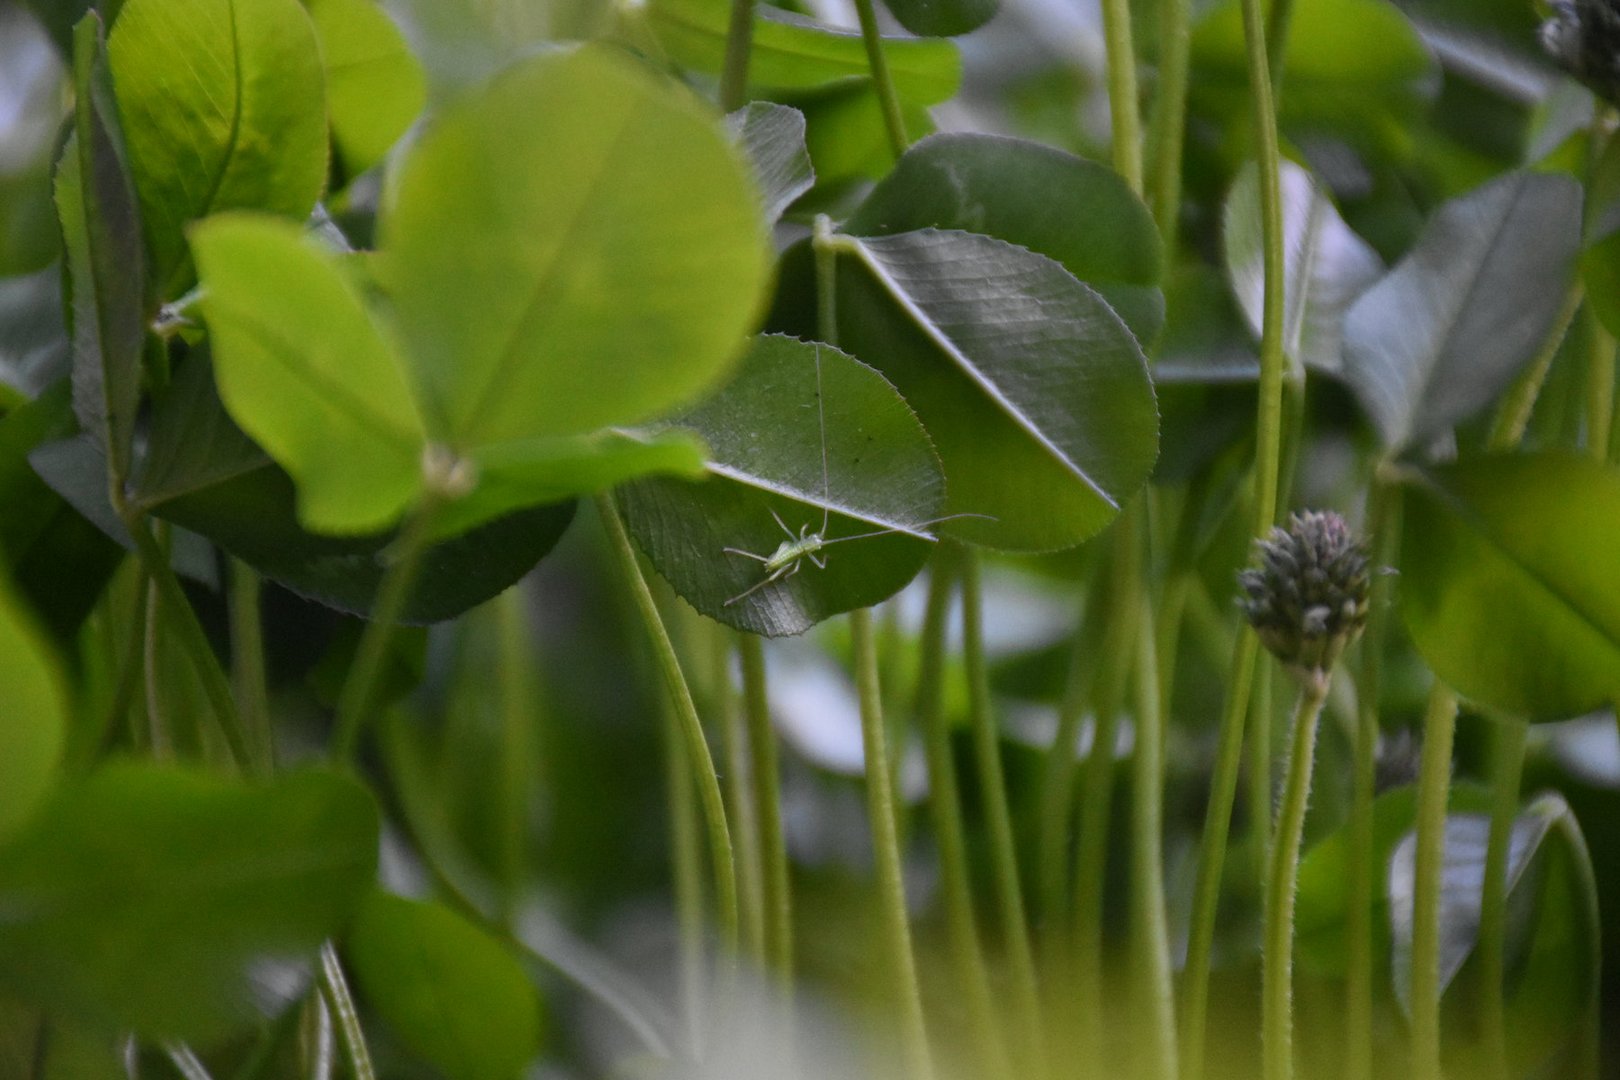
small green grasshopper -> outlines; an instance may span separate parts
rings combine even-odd
[[[820,355],[819,347],[816,351],[816,401],[820,431],[823,481],[823,520],[819,529],[812,531],[807,521],[796,534],[772,508],[770,513],[786,537],[770,555],[729,547],[722,549],[725,554],[747,558],[763,564],[765,576],[749,588],[725,601],[723,605],[728,607],[766,587],[796,574],[807,560],[819,569],[826,569],[824,549],[835,544],[904,532],[932,542],[937,539],[919,531],[946,520],[965,517],[989,518],[988,514],[958,513],[918,523],[911,528],[891,527],[864,533],[828,539],[826,533],[829,526],[829,476]]]

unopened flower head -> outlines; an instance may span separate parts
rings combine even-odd
[[[1293,513],[1287,528],[1274,528],[1266,540],[1255,542],[1258,565],[1240,572],[1241,607],[1263,643],[1281,662],[1301,674],[1318,678],[1326,674],[1360,633],[1366,622],[1370,584],[1369,558],[1343,518],[1333,511]]]

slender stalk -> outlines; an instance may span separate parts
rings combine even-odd
[[[1440,897],[1444,852],[1445,830],[1457,705],[1455,693],[1437,681],[1430,694],[1425,720],[1417,804],[1416,848],[1411,967],[1411,1028],[1412,1062],[1410,1074],[1415,1080],[1441,1080],[1440,1060],[1440,1009],[1439,946]]]
[[[377,705],[377,691],[399,621],[416,583],[440,505],[439,497],[427,494],[406,523],[393,547],[393,560],[377,588],[377,599],[372,603],[371,618],[355,650],[354,661],[338,695],[337,716],[332,737],[332,760],[351,763],[360,746],[360,733]]]
[[[1106,629],[1094,703],[1094,736],[1083,774],[1078,845],[1075,868],[1073,941],[1081,1047],[1094,1069],[1101,1066],[1102,1021],[1105,998],[1103,941],[1104,888],[1114,781],[1114,755],[1117,720],[1127,694],[1137,643],[1141,605],[1130,598],[1137,597],[1143,570],[1136,523],[1141,507],[1131,507],[1114,526],[1110,580],[1111,620]]]
[[[732,684],[730,672],[730,635],[718,624],[706,621],[702,625],[704,643],[708,644],[710,696],[709,707],[721,728],[726,772],[726,789],[730,803],[738,865],[741,934],[749,954],[762,968],[766,963],[766,932],[764,906],[765,872],[760,844],[757,811],[758,801],[752,765],[750,739],[742,706]]]
[[[1276,734],[1275,687],[1279,674],[1274,665],[1261,665],[1256,672],[1248,724],[1249,728],[1247,773],[1249,781],[1248,803],[1254,851],[1256,880],[1263,893],[1269,873],[1272,836],[1273,780],[1273,751]]]
[[[869,609],[859,609],[849,614],[860,708],[869,816],[881,900],[899,1013],[900,1042],[907,1076],[914,1080],[932,1080],[933,1069],[907,917],[901,859],[894,817],[876,652]]]
[[[1266,33],[1268,62],[1270,69],[1274,96],[1278,94],[1284,72],[1284,56],[1294,4],[1294,0],[1272,0]]]
[[[705,821],[715,887],[721,941],[726,957],[735,957],[739,938],[738,894],[733,849],[719,781],[701,723],[679,660],[610,494],[596,496],[597,510],[643,621],[674,708]]]
[[[322,994],[335,1021],[339,1037],[353,1080],[377,1080],[367,1042],[335,948],[328,941],[321,949],[320,983]]]
[[[856,10],[867,55],[873,86],[879,100],[891,149],[897,158],[905,152],[909,144],[897,92],[888,68],[888,63],[875,15],[873,0],[854,0]]]
[[[767,969],[777,976],[783,993],[792,995],[794,958],[790,868],[782,823],[780,774],[774,729],[771,725],[763,647],[758,636],[741,632],[736,636],[743,682],[743,712],[747,728],[757,829],[762,867],[762,903],[765,931],[765,958]]]
[[[740,108],[746,103],[748,75],[752,42],[754,15],[754,0],[733,0],[719,93],[721,110],[728,113]]]
[[[1586,448],[1589,455],[1601,461],[1607,458],[1613,427],[1616,381],[1616,341],[1589,306],[1586,311],[1589,340],[1586,392]]]
[[[1203,1080],[1210,968],[1216,927],[1216,917],[1234,802],[1241,772],[1244,738],[1251,688],[1257,666],[1258,640],[1252,630],[1244,626],[1237,639],[1231,665],[1232,679],[1225,701],[1204,826],[1200,839],[1183,983],[1181,1055],[1183,1080]]]
[[[951,602],[954,560],[940,558],[932,571],[921,636],[915,712],[923,738],[929,773],[929,807],[938,853],[941,889],[955,985],[961,995],[982,1072],[988,1076],[1010,1076],[1007,1051],[997,1020],[989,974],[979,939],[968,866],[962,809],[949,729],[942,702],[945,642]]]
[[[229,562],[231,642],[231,676],[249,750],[248,765],[258,773],[269,773],[275,758],[268,699],[261,611],[261,582],[257,573],[245,563],[233,557]]]
[[[1311,779],[1318,719],[1329,686],[1329,674],[1318,673],[1303,680],[1292,722],[1292,736],[1285,783],[1272,846],[1266,896],[1262,980],[1262,1043],[1264,1080],[1290,1080],[1293,1076],[1292,1007],[1292,970],[1294,915],[1299,859]]]
[[[1190,0],[1160,0],[1158,22],[1159,51],[1159,78],[1151,129],[1153,146],[1152,172],[1150,186],[1151,203],[1167,259],[1173,258],[1176,249],[1182,186],[1182,164],[1190,67],[1191,33]]]
[[[709,982],[704,953],[704,893],[701,842],[692,785],[692,770],[673,705],[663,709],[666,774],[665,782],[671,832],[671,870],[676,916],[682,1011],[687,1024],[687,1035],[693,1059],[701,1060]]]
[[[149,581],[145,588],[148,594],[145,606],[145,618],[142,635],[143,679],[147,746],[152,757],[159,761],[171,761],[174,756],[173,742],[167,721],[163,699],[160,666],[160,627],[162,615],[162,602],[156,583]]]
[[[1011,1005],[1020,1027],[1021,1058],[1038,1072],[1045,1062],[1045,1034],[999,742],[999,731],[994,718],[983,641],[982,583],[978,555],[964,547],[958,552],[962,586],[962,622],[964,655],[969,685],[969,725],[973,740],[981,798],[994,873],[1012,993]]]
[[[1492,449],[1501,450],[1517,445],[1522,439],[1543,385],[1564,338],[1577,313],[1585,292],[1577,280],[1571,287],[1555,320],[1552,332],[1532,362],[1514,383],[1495,416],[1487,443]]]
[[[1164,899],[1163,846],[1164,750],[1166,718],[1161,697],[1154,626],[1150,612],[1145,610],[1139,618],[1139,637],[1136,661],[1136,742],[1133,763],[1132,921],[1141,1012],[1145,1018],[1150,1047],[1139,1055],[1147,1060],[1146,1075],[1161,1080],[1174,1080],[1177,1074],[1177,1050],[1169,938]],[[1140,601],[1144,609],[1148,606],[1144,595]]]
[[[1495,1080],[1505,1080],[1509,1077],[1504,991],[1507,876],[1512,828],[1517,814],[1527,742],[1527,725],[1515,717],[1497,717],[1492,725],[1491,758],[1492,813],[1485,862],[1478,945],[1481,985],[1479,1015],[1485,1059]]]
[[[1110,108],[1112,158],[1115,170],[1123,177],[1133,192],[1142,193],[1143,173],[1138,81],[1129,0],[1101,0],[1107,61],[1108,92]]]
[[[1347,930],[1345,1080],[1373,1080],[1373,908],[1379,872],[1374,851],[1373,822],[1382,655],[1390,614],[1390,576],[1376,573],[1372,578],[1368,621],[1361,641],[1359,663],[1356,669],[1358,710],[1353,749],[1353,786],[1350,822],[1351,848],[1349,914]],[[1366,526],[1375,567],[1390,564],[1399,530],[1391,487],[1375,480],[1370,491]]]
[[[499,845],[502,883],[502,917],[509,922],[517,914],[522,902],[527,876],[528,811],[534,788],[536,718],[531,711],[536,698],[535,659],[528,634],[522,588],[507,589],[494,602],[498,663],[495,677],[498,683],[502,754],[499,779],[501,836]]]

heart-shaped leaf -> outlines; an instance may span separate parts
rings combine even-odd
[[[66,740],[67,709],[60,671],[55,657],[0,578],[0,842],[10,837],[33,813],[53,785]]]
[[[77,101],[73,135],[58,167],[55,193],[72,289],[72,363],[74,408],[82,427],[103,448],[116,478],[126,477],[140,391],[140,363],[146,325],[146,261],[135,193],[126,166],[122,132],[108,79],[99,17],[91,13],[79,23],[74,32],[74,76]]]
[[[703,102],[607,48],[585,48],[538,58],[510,69],[483,92],[444,111],[412,149],[380,228],[384,279],[432,433],[459,448],[509,440],[583,434],[605,426],[637,423],[692,398],[720,378],[746,342],[768,274],[768,246],[748,164]],[[589,109],[554,109],[556,101],[590,102]]]
[[[192,230],[192,244],[202,278],[207,284],[206,315],[214,346],[215,370],[221,396],[239,425],[291,472],[299,484],[299,518],[310,530],[344,535],[376,531],[392,524],[420,493],[426,436],[402,364],[368,312],[358,291],[337,265],[294,225],[270,217],[219,214]]]
[[[795,108],[764,102],[754,102],[728,115],[727,122],[752,164],[757,185],[764,196],[766,221],[774,223],[791,204],[815,185],[815,174],[806,145],[806,124],[804,115]]]
[[[1400,583],[1402,610],[1416,646],[1437,675],[1466,696],[1513,715],[1538,720],[1562,719],[1586,713],[1620,698],[1620,564],[1613,556],[1614,537],[1620,536],[1620,472],[1580,455],[1553,453],[1485,458],[1417,473],[1404,488],[1404,520]]]
[[[1580,244],[1581,190],[1570,178],[1556,175],[1516,171],[1440,207],[1409,255],[1351,306],[1345,322],[1345,368],[1351,384],[1388,447],[1399,448],[1433,439],[1493,401],[1543,345],[1566,299]]]
[[[307,7],[320,42],[333,142],[346,175],[355,176],[379,162],[421,112],[426,92],[424,73],[397,26],[376,0],[308,0]]]
[[[1348,307],[1383,274],[1384,266],[1377,253],[1345,224],[1326,193],[1306,169],[1285,160],[1280,173],[1285,258],[1283,346],[1287,356],[1313,370],[1336,375],[1343,373],[1343,324]],[[1224,246],[1229,283],[1256,338],[1262,334],[1264,295],[1264,251],[1258,167],[1251,163],[1239,174],[1225,203]]]
[[[516,1076],[540,1048],[541,1018],[538,998],[521,965],[503,946],[478,927],[439,904],[414,901],[375,891],[361,908],[344,948],[359,994],[408,1048],[442,1071],[449,1080],[483,1080]]]
[[[625,486],[619,493],[628,527],[659,572],[698,611],[735,627],[770,636],[798,633],[834,614],[874,604],[902,588],[919,571],[929,552],[932,522],[941,514],[944,478],[923,429],[900,396],[878,373],[829,346],[769,335],[758,339],[734,379],[719,393],[674,419],[710,443],[709,478],[699,481],[647,480]],[[819,541],[803,547],[804,557],[771,565],[767,560],[806,536]]]
[[[870,68],[863,40],[858,32],[833,28],[784,11],[761,6],[756,13],[749,70],[751,87],[779,90],[813,90],[848,80],[869,78]],[[717,75],[723,70],[731,7],[730,0],[649,0],[645,12],[660,45],[674,63]],[[889,37],[882,44],[895,89],[904,100],[917,105],[936,105],[954,96],[961,81],[961,64],[956,48],[948,42]]]
[[[838,237],[837,312],[840,343],[884,373],[917,412],[939,453],[948,480],[946,514],[986,515],[949,520],[940,529],[963,540],[1009,550],[1047,551],[1080,543],[1110,523],[1124,501],[1146,481],[1157,452],[1157,410],[1145,357],[1136,339],[1103,297],[1049,258],[991,237],[953,231],[927,229],[875,238]]]
[[[257,784],[156,765],[128,763],[105,767],[89,779],[59,789],[21,833],[0,851],[0,906],[9,914],[0,924],[0,984],[22,1001],[143,1036],[207,1043],[280,1011],[304,992],[315,952],[323,941],[342,932],[375,878],[378,814],[369,793],[352,779],[314,770]]]
[[[1162,267],[1160,235],[1147,207],[1112,169],[1030,141],[989,135],[952,133],[930,136],[913,145],[842,227],[854,236],[875,237],[927,228],[953,229],[995,237],[1054,259],[1109,301],[1142,343],[1152,343],[1164,322],[1164,300],[1159,288]]]
[[[173,296],[185,264],[184,229],[188,223],[220,211],[238,209],[267,211],[301,221],[309,215],[326,180],[328,154],[327,123],[320,47],[308,15],[296,0],[125,0],[109,41],[110,63],[150,251],[153,279],[164,296]]]

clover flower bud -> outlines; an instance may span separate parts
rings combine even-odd
[[[1612,103],[1620,103],[1620,0],[1555,0],[1551,5],[1552,15],[1540,25],[1539,35],[1542,46],[1562,67],[1596,93]]]
[[[1266,540],[1255,542],[1258,565],[1239,572],[1242,595],[1240,605],[1264,646],[1289,668],[1304,677],[1323,678],[1365,626],[1368,609],[1370,574],[1368,555],[1339,513],[1310,511],[1292,514],[1287,528],[1274,528]]]

